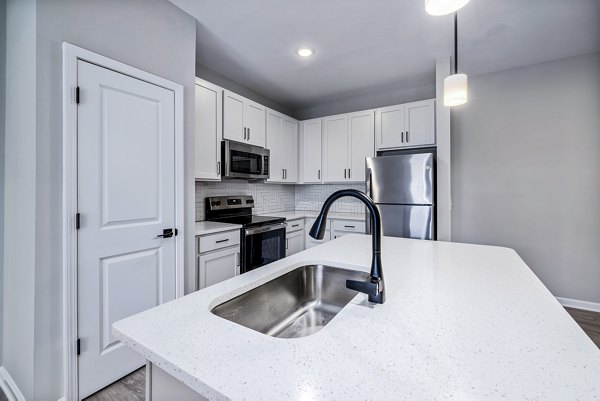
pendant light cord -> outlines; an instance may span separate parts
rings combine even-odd
[[[454,54],[455,58],[454,73],[457,74],[458,72],[458,44],[457,37],[458,33],[457,22],[457,12],[455,12],[454,17]]]

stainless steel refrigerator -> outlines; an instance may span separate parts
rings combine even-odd
[[[389,236],[422,239],[436,239],[435,224],[435,179],[434,168],[435,154],[431,153],[405,153],[366,158],[366,187],[367,193],[377,205],[382,218],[383,235]]]

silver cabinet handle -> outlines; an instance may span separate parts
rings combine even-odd
[[[356,227],[352,225],[345,225],[344,227],[346,228],[350,228],[354,229]]]
[[[244,128],[244,140],[246,140],[247,133],[247,129],[245,126]]]
[[[320,181],[321,177],[321,171],[319,168],[318,173],[318,178]]]
[[[344,179],[348,178],[347,177],[346,169],[344,169]]]
[[[348,177],[350,180],[351,176],[351,170],[349,167],[348,172]]]
[[[250,137],[251,131],[249,127],[247,130],[247,139],[250,140]]]
[[[286,251],[289,247],[289,241],[286,237]]]
[[[282,179],[286,178],[285,177],[284,169],[282,169]]]
[[[217,162],[217,175],[220,175],[221,173],[221,162]]]
[[[285,179],[287,179],[287,169],[284,169],[285,173]]]
[[[240,254],[238,251],[236,254],[236,266],[239,267],[240,267]]]
[[[401,142],[404,143],[404,132],[401,132]]]
[[[409,131],[406,131],[406,141],[407,143],[410,142],[409,135]]]
[[[218,244],[220,243],[223,243],[229,241],[229,239],[225,239],[216,241],[214,242]]]

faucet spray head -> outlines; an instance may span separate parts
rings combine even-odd
[[[310,236],[315,239],[319,239],[319,240],[324,238],[324,236],[326,228],[326,220],[325,215],[322,211],[316,219],[309,233]]]

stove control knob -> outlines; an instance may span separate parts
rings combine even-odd
[[[214,201],[212,201],[211,204],[211,206],[216,206],[216,202]]]
[[[216,201],[216,205],[219,206],[221,205],[221,201]]]

